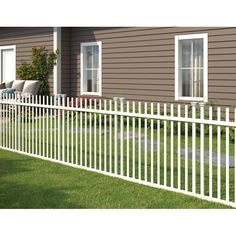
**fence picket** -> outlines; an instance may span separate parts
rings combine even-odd
[[[124,169],[123,171],[124,159],[123,152],[124,148],[123,148],[124,132],[124,123],[123,125],[124,119],[122,115],[120,117],[120,175],[123,176],[124,174]],[[120,111],[123,112],[124,106],[123,108],[124,104],[124,99],[122,98],[120,98]]]
[[[135,180],[135,119],[133,116],[132,121],[132,127],[133,125],[132,130],[132,176]],[[133,109],[133,113],[135,113],[135,102],[133,101],[132,105]]]
[[[160,119],[157,119],[157,184],[160,185]],[[159,117],[160,113],[160,105],[158,102],[157,107],[157,114]]]
[[[50,112],[50,118],[51,116],[50,123],[50,158],[53,158],[53,110],[51,107]],[[53,98],[54,97],[50,96],[50,103],[52,107],[53,102]],[[36,124],[36,126],[38,130],[38,126]],[[37,112],[37,109],[36,110]],[[36,143],[37,145],[37,142]]]
[[[129,166],[130,158],[129,154],[130,150],[129,149],[129,145],[130,141],[128,140],[130,140],[129,127],[130,126],[129,122],[129,120],[130,122],[129,117],[127,117],[127,158],[126,156],[127,160],[127,177],[130,177],[130,173],[129,168],[130,168]],[[129,101],[127,101],[126,105],[127,113],[129,113]]]
[[[97,169],[97,157],[96,155],[97,151],[96,153],[97,143],[97,131],[96,133],[97,127],[97,121],[96,117],[97,119],[97,115],[98,114],[94,113],[94,168]],[[95,112],[97,108],[96,105],[97,101],[98,100],[94,99],[94,110]],[[79,142],[82,142],[82,129],[81,132],[81,141]]]
[[[92,114],[90,111],[89,116],[89,167],[92,168]],[[92,110],[92,100],[90,97],[89,102],[89,109]],[[78,117],[77,113],[79,112],[76,112],[76,134],[78,133],[77,130],[77,121]],[[79,146],[77,145],[78,141],[76,141],[76,146]],[[76,137],[77,139],[77,134]],[[77,102],[76,103],[77,105]],[[77,158],[76,159],[77,161]]]
[[[192,126],[192,191],[194,195],[196,192],[196,125],[195,121],[196,117],[196,103],[192,103],[192,117],[193,121]]]
[[[23,106],[22,109],[22,113],[21,111],[22,119],[22,131],[21,129],[22,135],[22,140],[21,149],[23,153],[25,151],[24,146],[24,137],[25,139],[24,132],[24,123],[25,125],[24,120],[24,112],[25,108]],[[6,116],[7,118],[7,114],[6,112]],[[37,136],[38,138],[39,140],[39,136]],[[38,151],[37,154],[39,154]],[[7,128],[7,123],[6,126]],[[38,109],[39,111],[39,108]],[[7,135],[6,136],[7,138]]]
[[[65,110],[64,108],[62,111],[62,161],[65,162]],[[65,97],[63,97],[62,102],[62,106],[65,108]]]
[[[164,120],[164,186],[168,185],[167,184],[167,122],[168,121]],[[167,116],[167,106],[168,105],[164,104],[164,116]]]
[[[204,195],[204,124],[201,124],[200,127],[200,194],[203,195]],[[200,119],[203,120],[204,120],[204,104],[200,104]]]
[[[212,178],[213,174],[212,170],[213,172],[212,165],[212,125],[210,125],[209,128],[209,196],[212,197]],[[213,116],[212,118],[212,107],[209,107],[209,120],[212,120]]]
[[[105,113],[104,118],[104,170],[106,173],[107,169],[107,116]],[[107,100],[104,100],[104,109],[106,112],[107,108]]]
[[[74,163],[74,111],[71,111],[71,163]],[[74,105],[74,99],[72,96],[71,101],[71,107],[75,106]],[[85,132],[86,134],[86,131]]]
[[[153,141],[154,137],[153,130],[153,122],[154,122],[152,118],[151,120],[151,183],[155,182],[154,181],[153,167],[154,165],[154,157],[153,159],[154,154],[153,151],[154,153],[154,149],[153,145],[154,145]],[[154,111],[154,107],[152,102],[151,104],[151,115],[153,115]]]
[[[170,180],[171,178],[170,183],[171,181],[170,185],[173,189],[174,185],[174,121],[171,121],[170,124],[170,152],[171,163],[170,170],[171,168],[170,175]],[[170,116],[173,117],[174,115],[174,107],[172,103],[170,108],[171,110]]]
[[[67,109],[67,125],[66,123],[67,127],[67,155],[66,160],[69,164],[70,160],[70,151],[69,146],[70,148],[69,144],[70,132],[70,124],[69,120],[70,116],[70,111]],[[69,108],[70,100],[69,102],[69,97],[67,97],[67,107],[68,109]],[[82,119],[81,120],[82,122]],[[81,149],[82,151],[82,148]]]
[[[221,127],[219,126],[217,126],[217,198],[220,199],[221,197]],[[221,121],[221,110],[219,106],[217,109],[217,117],[218,121]]]
[[[185,122],[185,191],[188,191],[188,124],[189,123]],[[185,118],[188,118],[188,105],[185,105]]]
[[[84,141],[85,139],[84,144],[84,164],[86,168],[87,166],[87,111],[85,111],[84,118]],[[87,109],[87,98],[85,98],[84,104],[84,108]],[[72,114],[72,122],[73,120],[73,112]],[[73,123],[72,124],[73,126]],[[73,134],[73,131],[72,132]],[[73,137],[72,138],[73,140]],[[73,145],[72,146],[73,148]]]
[[[138,177],[140,181],[141,179],[141,174],[142,176],[141,167],[142,163],[141,154],[142,153],[141,150],[142,150],[141,147],[142,147],[141,142],[141,137],[142,139],[141,132],[141,118],[139,118],[138,121]],[[143,112],[141,110],[141,102],[138,102],[138,111],[139,113]]]
[[[102,117],[100,113],[99,114],[99,169],[101,172],[102,168],[102,126],[101,128],[102,124]],[[102,109],[102,105],[101,101],[102,102],[100,98],[99,100],[99,108],[100,112]]]
[[[35,125],[35,117],[34,110],[35,112],[35,107],[32,107],[32,132],[31,130],[32,134],[32,141],[31,143],[32,147],[31,151],[32,149],[32,154],[35,154],[34,146],[35,142],[35,134],[36,130]],[[33,95],[32,97],[31,104],[35,104],[35,96]],[[20,123],[18,119],[18,128],[20,127]],[[17,113],[19,111],[19,107],[21,106],[16,106],[18,107],[17,111],[18,109]],[[18,135],[19,133],[19,128],[18,130]],[[20,118],[19,112],[18,115]],[[47,100],[48,102],[48,98],[47,96]],[[47,140],[48,146],[49,144]],[[18,145],[18,149],[19,151],[19,147]],[[19,137],[17,138],[19,139]],[[19,140],[18,141],[19,144]]]
[[[11,141],[10,134],[11,134],[10,130],[11,122],[10,123],[11,119],[11,112],[8,112],[8,121],[10,121],[6,123],[8,123],[7,128],[7,135],[8,133],[7,138],[7,147],[10,148],[10,139]],[[11,109],[11,107],[9,104],[8,106],[8,111],[12,110]],[[11,96],[9,93],[8,98],[9,99],[11,99],[10,95]],[[26,110],[26,107],[25,108]],[[24,143],[25,145],[25,142]]]
[[[145,171],[144,180],[147,181],[147,118],[145,118],[144,123],[144,133],[145,131],[144,138],[144,159]],[[147,102],[145,102],[144,105],[145,105],[144,109],[145,109],[144,113],[147,114]]]
[[[226,167],[225,165],[226,171],[226,201],[229,201],[229,127],[226,127],[226,138],[225,142],[226,140],[225,146],[226,144]],[[226,122],[229,122],[229,108],[226,108]]]
[[[57,115],[57,111],[58,110],[54,109],[54,130],[53,128],[54,132],[54,152],[53,159],[55,159],[56,161],[57,157],[57,117],[56,119]],[[58,104],[57,103],[57,98],[55,95],[54,100],[54,105]],[[40,114],[40,134],[41,132],[41,113]],[[40,151],[41,149],[41,142],[42,142],[40,137]],[[40,110],[41,111],[41,107]],[[41,102],[41,99],[40,100]],[[40,152],[41,154],[41,151]]]
[[[58,131],[58,141],[57,139],[58,145],[57,152],[58,154],[57,159],[61,161],[61,111],[58,107],[58,112],[57,110],[58,116],[58,125],[57,123]],[[59,108],[61,105],[61,98],[59,95],[58,100],[58,104],[57,104]],[[45,140],[44,138],[43,140]]]
[[[77,110],[75,115],[76,123],[75,121],[76,131],[76,136],[75,140],[76,144],[75,146],[76,146],[75,150],[76,154],[75,156],[76,160],[76,165],[80,164],[79,163],[78,156],[78,151],[79,153],[78,148],[78,144],[79,146],[78,141],[78,135],[79,131],[78,124],[78,105],[79,101],[78,97],[76,97],[75,102],[75,106]],[[64,127],[64,125],[62,126]],[[64,128],[62,129],[64,130]],[[64,137],[64,135],[62,136]],[[64,138],[62,139],[64,140]]]
[[[109,115],[109,172],[112,173],[112,162],[113,164],[112,159],[112,115]],[[112,100],[110,100],[109,103],[110,111],[112,111]]]
[[[45,134],[47,133],[44,132],[45,128],[45,108],[42,109],[43,117],[43,133],[42,131],[43,135],[43,139],[42,137],[43,143],[43,155],[45,158],[45,143],[46,145],[45,140]],[[45,95],[44,97],[43,95],[42,100],[43,105],[45,105]],[[30,112],[30,107],[28,108],[29,110]],[[29,137],[30,140],[30,135]],[[30,134],[30,132],[28,133]],[[30,125],[30,122],[29,123]],[[58,155],[59,157],[59,154]]]
[[[178,147],[178,189],[181,189],[181,122],[178,122],[178,145],[177,143]],[[178,105],[178,118],[182,117],[181,116],[181,107],[179,103]]]
[[[14,108],[14,115],[15,113],[14,120],[14,149],[17,150],[17,141],[18,137],[17,132],[17,127],[18,123],[17,125],[17,119],[18,107],[17,104]],[[15,94],[14,98],[16,104],[17,101],[17,96]],[[28,142],[31,142],[32,139],[28,139],[31,140]],[[30,131],[30,133],[32,129],[31,127]],[[31,154],[31,150],[30,148],[30,152]]]
[[[46,102],[47,106],[46,113],[46,141],[47,145],[46,152],[46,154],[47,152],[46,157],[49,157],[49,149],[50,145],[49,140],[49,96],[46,96]],[[34,118],[32,119],[33,131],[34,129]],[[34,117],[34,113],[34,109],[32,109],[32,117]],[[34,141],[32,138],[32,148],[34,144]],[[34,96],[33,95],[32,100],[33,98],[32,102],[34,99],[33,100]],[[62,113],[64,111],[63,109]],[[63,121],[65,120],[63,119],[62,119]],[[34,138],[34,135],[33,136]],[[63,146],[64,148],[64,145]],[[34,151],[33,152],[34,154]],[[64,162],[64,159],[63,160]]]

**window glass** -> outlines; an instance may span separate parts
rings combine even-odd
[[[96,43],[92,43],[88,45],[82,45],[83,61],[83,91],[81,92],[95,93],[99,93],[100,77],[99,79],[100,72],[99,74],[100,68],[99,69],[100,63],[100,49],[98,44]]]
[[[203,54],[204,56],[203,49],[203,38],[195,39],[185,39],[179,40],[179,68],[179,96],[184,97],[196,97],[200,98],[204,96],[204,78],[203,80],[204,72],[204,63]]]

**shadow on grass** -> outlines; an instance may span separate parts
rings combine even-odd
[[[32,209],[39,208],[39,209],[44,208],[65,208],[66,204],[67,194],[63,191],[58,188],[48,187],[50,188],[45,188],[41,186],[26,184],[19,184],[11,182],[5,182],[1,183],[0,190],[0,197],[1,201],[0,204],[0,208],[5,208],[9,209],[14,208],[26,209],[28,208]],[[74,205],[69,204],[68,207],[73,208],[82,208],[78,205]]]
[[[20,173],[25,172],[31,171],[30,169],[25,167],[24,164],[26,164],[26,161],[21,159],[17,160],[15,159],[11,159],[3,157],[0,157],[0,178],[1,178],[7,175],[7,176],[12,175],[16,175]]]
[[[38,176],[34,173],[35,169],[31,165],[36,161],[30,158],[25,159],[12,159],[0,157],[0,209],[8,208],[6,209],[17,208],[24,209],[29,208],[33,209],[38,208],[84,208],[77,204],[74,204],[68,200],[68,196],[67,189],[59,186],[53,186],[53,184],[47,182],[47,175],[43,180],[42,176]]]
[[[225,206],[207,202],[199,199],[171,192],[136,184],[116,178],[109,177],[83,170],[80,170],[49,162],[36,159],[13,153],[0,150],[0,208],[11,209],[11,208],[20,209],[35,209],[68,208],[73,209],[85,208],[89,209],[100,208],[141,208],[210,208],[225,208]]]

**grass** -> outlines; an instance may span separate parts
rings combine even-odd
[[[228,208],[227,206],[202,200],[181,194],[141,185],[91,172],[70,167],[18,154],[0,149],[0,208],[35,208],[126,208],[166,208],[222,208]]]
[[[90,123],[92,132],[83,132],[81,136],[80,131],[75,132],[70,130],[76,127],[75,112],[73,115],[73,121],[70,114],[66,112],[65,129],[65,134],[63,135],[63,127],[61,122],[59,127],[58,116],[52,115],[44,119],[41,118],[33,119],[28,114],[28,124],[21,120],[15,123],[13,118],[12,129],[10,123],[6,124],[7,128],[3,130],[2,136],[4,145],[10,142],[17,142],[17,146],[27,148],[26,152],[31,152],[34,143],[34,153],[41,155],[48,156],[49,158],[62,159],[62,155],[59,155],[59,149],[61,154],[64,146],[65,162],[76,163],[76,154],[78,154],[77,160],[79,164],[90,166],[94,169],[105,169],[105,160],[107,164],[106,171],[109,171],[110,165],[114,174],[115,168],[114,121],[114,117],[111,117],[112,127],[112,134],[111,143],[112,151],[110,157],[110,116],[106,115],[107,123],[107,128],[105,133],[104,126],[104,116],[94,115],[87,114],[87,130],[90,131]],[[133,143],[132,134],[133,128],[132,124],[133,118],[125,119],[124,131],[127,132],[127,122],[129,125],[130,139],[123,139],[123,147],[124,175],[127,175],[127,168],[129,172],[129,176],[134,176],[143,180],[146,166],[147,170],[147,181],[151,182],[151,151],[147,149],[147,165],[145,166],[144,137],[145,132],[143,119],[135,119],[135,133],[138,134],[139,130],[138,126],[140,121],[142,121],[142,126],[140,130],[142,137],[141,145],[139,145],[138,138],[135,138],[135,147],[133,151]],[[164,172],[164,129],[162,123],[160,131],[160,148],[154,143],[153,158],[154,156],[153,167],[154,184],[158,181],[157,170],[158,165],[157,160],[158,150],[160,150],[160,182],[163,186],[165,177]],[[174,166],[173,170],[174,176],[174,187],[178,189],[178,157],[177,153],[178,139],[175,125],[175,130],[173,138],[173,160]],[[167,186],[171,186],[171,176],[170,123],[167,122],[167,151],[166,149],[167,167],[166,180]],[[121,149],[120,128],[120,117],[118,117],[118,127],[117,131],[118,135],[117,144],[117,173],[121,174],[121,164],[120,153]],[[234,176],[234,168],[230,168],[229,173],[230,177],[229,184],[229,190],[230,202],[235,200],[234,192],[235,183]],[[226,199],[226,170],[222,166],[220,175],[221,179],[220,185],[221,189],[221,199]],[[209,195],[209,167],[207,163],[204,164],[204,195]],[[213,173],[212,180],[213,197],[217,198],[217,187],[218,181],[217,174],[217,169],[214,165],[212,169]],[[180,161],[181,184],[180,188],[184,190],[186,185],[185,178],[185,160]],[[188,191],[192,191],[192,161],[190,157],[188,160],[188,184],[187,182]],[[200,194],[200,162],[196,160],[196,192]],[[80,128],[81,115],[83,130],[85,127],[85,113],[77,113],[77,123]],[[217,152],[217,137],[213,135],[212,141],[213,145],[213,151]],[[222,134],[221,141],[221,153],[225,153],[225,138]],[[204,143],[204,147],[207,151],[209,147],[209,138],[205,134]],[[200,139],[199,134],[196,137],[196,149],[200,149]],[[234,152],[234,144],[230,142],[229,150],[231,156]],[[147,129],[147,139],[151,141],[151,130],[149,126]],[[180,145],[183,150],[185,146],[184,135],[182,135]],[[192,147],[191,134],[188,138],[188,147],[190,151]],[[153,129],[153,138],[156,143],[157,140],[157,129]],[[140,164],[141,176],[139,176],[139,147],[141,147]],[[101,119],[101,136],[98,128]],[[95,120],[97,129],[95,134],[94,124]],[[14,135],[15,126],[16,124],[17,135]],[[105,134],[107,139],[107,143],[105,143]],[[132,161],[135,154],[135,162]],[[133,166],[136,168],[133,173]],[[92,141],[90,149],[90,140]],[[129,151],[126,150],[129,145]],[[191,130],[190,124],[188,129]],[[64,139],[65,145],[62,144]],[[90,154],[91,156],[91,164],[90,161]],[[85,149],[85,142],[87,144]]]

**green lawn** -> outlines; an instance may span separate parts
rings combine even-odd
[[[64,157],[66,162],[90,167],[94,169],[100,169],[109,172],[111,168],[113,174],[115,171],[115,154],[117,154],[117,173],[121,175],[121,161],[123,158],[123,173],[126,177],[129,170],[129,176],[138,179],[144,180],[145,176],[145,168],[147,172],[147,182],[151,182],[151,171],[153,171],[153,179],[154,183],[160,182],[163,186],[166,179],[166,185],[171,186],[171,141],[170,127],[171,123],[167,121],[167,136],[165,141],[164,136],[164,125],[162,120],[160,126],[160,136],[158,136],[157,120],[153,121],[154,129],[151,129],[150,120],[147,120],[147,129],[145,129],[145,119],[134,118],[124,118],[124,137],[121,139],[120,121],[121,117],[117,118],[117,138],[114,137],[115,131],[114,126],[115,118],[112,116],[97,115],[91,114],[65,112],[65,124],[61,123],[63,116],[53,115],[49,112],[46,118],[36,117],[32,114],[28,113],[24,114],[16,120],[12,117],[11,122],[6,122],[0,133],[0,142],[7,147],[15,146],[23,151],[51,158],[60,160]],[[178,163],[178,146],[177,123],[174,121],[173,152],[173,187],[184,190],[187,186],[188,191],[192,192],[192,181],[193,177],[192,160],[191,154],[189,154],[188,163],[185,162],[183,152],[181,155],[183,158]],[[229,170],[229,198],[231,202],[235,201],[235,168],[231,167]],[[220,171],[221,182],[220,180],[221,196],[222,200],[226,199],[226,168],[221,166]],[[217,199],[218,177],[218,170],[216,166],[212,166],[212,196]],[[210,172],[208,162],[204,162],[204,195],[209,196],[209,180]],[[196,193],[200,193],[201,182],[200,165],[200,161],[196,159]],[[225,154],[226,149],[225,128],[222,128],[221,142],[220,146],[221,148],[220,153]],[[218,146],[215,126],[213,130],[212,143],[213,152],[217,154]],[[205,126],[204,145],[204,151],[209,151],[209,142],[207,125]],[[199,132],[197,133],[195,138],[196,150],[200,150],[200,144],[201,140]],[[231,140],[229,147],[230,158],[234,159],[234,144]],[[182,151],[185,149],[185,136],[183,132],[181,136],[180,146]],[[153,131],[153,166],[151,163],[151,155],[150,142],[152,138],[151,132]],[[188,140],[188,149],[192,151],[192,135],[189,131]],[[145,162],[145,134],[146,132],[148,145],[146,154],[147,158]],[[164,146],[166,140],[166,174],[165,176],[164,153],[165,153]],[[208,159],[209,152],[205,152],[203,157]],[[178,181],[178,171],[180,171],[180,187]],[[160,155],[160,167],[158,164],[158,152]],[[188,166],[188,173],[185,172],[185,164]],[[117,142],[117,150],[115,153],[115,139]],[[121,159],[122,143],[123,145],[123,156]],[[190,123],[187,130],[192,131]],[[132,123],[135,119],[135,131]],[[198,131],[201,126],[196,125]],[[133,139],[133,132],[135,132],[135,139]],[[79,129],[75,129],[77,123]],[[188,181],[185,181],[185,177],[188,177]],[[183,129],[184,125],[182,122],[181,126]],[[158,137],[160,138],[160,143],[158,143]],[[130,132],[127,137],[127,130]],[[138,139],[140,133],[141,140]],[[101,123],[101,129],[98,128]],[[222,159],[225,158],[222,154]]]
[[[0,208],[227,208],[227,206],[219,204],[213,203],[188,196],[141,185],[91,172],[70,167],[18,154],[0,149]]]

